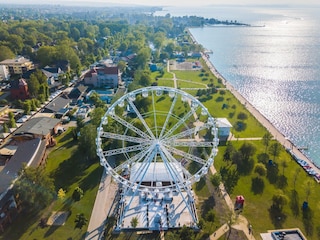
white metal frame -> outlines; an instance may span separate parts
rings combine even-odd
[[[199,180],[203,175],[207,174],[208,170],[213,163],[213,160],[217,153],[217,147],[219,143],[216,121],[210,114],[205,106],[193,96],[183,91],[173,88],[157,86],[138,89],[123,96],[117,100],[111,105],[102,118],[100,126],[97,129],[97,137],[96,141],[97,149],[97,154],[100,159],[100,163],[109,175],[110,173],[123,189],[123,196],[126,196],[131,190],[132,196],[146,188],[141,185],[144,177],[149,166],[152,162],[162,161],[164,164],[172,179],[170,186],[149,186],[148,189],[152,191],[164,191],[164,188],[171,188],[176,190],[181,194],[182,198],[192,217],[195,224],[197,223],[197,219],[191,185]],[[144,129],[137,128],[134,121],[129,122],[124,115],[120,116],[116,114],[116,107],[123,107],[126,105],[130,107],[142,125]],[[148,113],[140,113],[134,101],[139,94],[143,97],[150,97],[152,101],[152,110]],[[141,162],[141,167],[139,173],[133,180],[126,179],[118,173],[127,167],[129,167],[137,162]],[[165,113],[157,110],[155,98],[163,95],[171,97],[171,104]],[[177,159],[177,155],[190,162],[195,162],[201,166],[195,174],[191,174]],[[107,124],[110,118],[122,125],[125,131],[121,132],[105,132],[103,126]],[[120,140],[123,144],[119,148],[106,150],[102,147],[104,139]],[[187,112],[181,117],[175,115],[174,110],[179,99],[184,102],[188,102]],[[128,203],[122,202],[121,212],[116,229],[121,230],[122,217],[123,218],[132,201],[132,197]],[[115,166],[109,163],[108,158],[121,154],[125,155],[127,160]],[[202,148],[208,148],[210,153],[204,159],[194,154],[194,149],[199,149]],[[211,133],[212,139],[208,141],[203,137],[199,136],[200,131]],[[164,124],[160,127],[157,123],[157,114],[166,117]],[[149,126],[146,120],[147,116],[153,116],[153,127]],[[128,136],[128,130],[133,132],[138,136]],[[171,119],[176,119],[172,127],[169,123]],[[202,122],[197,125],[193,123],[200,123],[198,115],[201,115]],[[178,133],[179,128],[187,129]],[[179,174],[179,170],[183,171],[183,177]],[[181,192],[187,192],[187,198]],[[195,127],[189,127],[192,123]],[[127,147],[127,143],[132,144]],[[177,164],[181,169],[177,169]]]

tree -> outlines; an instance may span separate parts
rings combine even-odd
[[[270,154],[275,158],[273,159],[275,162],[276,157],[280,155],[281,149],[281,144],[277,142],[276,142],[272,144],[269,149]]]
[[[39,82],[36,77],[32,74],[31,73],[30,80],[28,82],[28,89],[30,96],[34,98],[38,96],[38,94],[40,86]]]
[[[76,222],[75,228],[79,228],[81,230],[83,226],[85,226],[87,224],[88,220],[84,215],[84,213],[81,213],[76,215],[75,224]]]
[[[239,150],[241,153],[244,159],[244,160],[248,160],[251,156],[253,156],[256,151],[256,149],[254,145],[250,143],[245,142],[240,148]]]
[[[137,64],[138,68],[143,69],[147,66],[148,61],[150,61],[151,56],[151,52],[149,48],[143,47],[145,48],[141,48],[138,52],[136,57],[135,60]]]
[[[16,128],[16,124],[14,116],[15,115],[11,112],[9,112],[8,115],[9,120],[8,125],[9,128]]]
[[[231,144],[233,143],[228,142],[226,149],[224,153],[223,158],[224,161],[228,161],[231,160],[232,156],[235,152],[236,151],[233,145]]]
[[[40,65],[44,67],[45,66],[50,65],[53,61],[55,59],[56,51],[55,47],[51,46],[43,46],[37,51],[36,55],[36,59],[40,62]]]
[[[268,132],[264,134],[262,140],[263,145],[265,145],[266,149],[265,147],[265,152],[266,152],[272,138],[272,136],[270,132]]]
[[[193,234],[194,236],[193,230],[192,230],[184,225],[181,229],[180,232],[180,239],[189,240],[193,239]]]
[[[29,101],[24,101],[23,104],[22,108],[23,108],[25,114],[28,114],[26,115],[30,114],[31,110],[31,102]]]
[[[63,200],[64,199],[66,195],[66,191],[61,188],[60,188],[57,195],[58,195],[58,199]]]
[[[78,187],[75,188],[72,195],[72,199],[75,201],[81,201],[79,200],[83,197],[83,193],[84,194],[82,189],[78,186]]]
[[[283,192],[279,190],[276,194],[274,194],[272,198],[273,206],[275,207],[281,211],[283,208],[288,202],[288,198]]]
[[[98,127],[101,121],[101,119],[105,113],[105,109],[101,107],[97,108],[95,108],[90,114],[91,122],[94,126]]]
[[[216,189],[218,189],[219,186],[222,180],[221,174],[219,173],[215,173],[211,178],[211,182]]]
[[[9,131],[9,129],[7,123],[4,122],[2,126],[3,127],[3,131],[4,133],[8,133]]]
[[[92,101],[96,108],[104,108],[106,107],[106,103],[102,100],[97,92],[93,92],[90,96],[90,100]]]
[[[87,159],[91,159],[92,160],[97,158],[96,153],[96,147],[95,140],[97,135],[96,132],[96,126],[90,123],[90,124],[85,125],[84,127],[80,129],[79,146],[79,147],[83,152],[86,155]]]
[[[301,168],[300,167],[296,168],[296,169],[293,180],[294,189],[295,189],[296,183],[298,179],[298,176],[301,170]]]
[[[285,168],[289,167],[288,166],[288,164],[286,160],[283,160],[281,163],[282,168],[283,166],[283,176],[284,174]]]
[[[14,192],[19,198],[26,207],[26,209],[31,211],[34,210],[38,210],[42,209],[50,204],[54,198],[56,194],[54,187],[53,181],[44,170],[42,167],[32,168],[34,167],[27,167],[25,165],[19,173],[19,178],[15,183],[13,189]]]
[[[132,218],[130,223],[132,228],[136,228],[138,224],[138,218],[136,217],[134,217]]]
[[[117,65],[121,72],[124,72],[127,66],[127,63],[124,61],[119,61],[118,64],[119,65]]]
[[[0,46],[0,61],[6,60],[7,59],[11,59],[15,57],[15,55],[9,47],[5,46]]]
[[[255,166],[255,167],[254,171],[260,175],[261,176],[266,176],[267,170],[265,165],[261,163],[257,163]]]

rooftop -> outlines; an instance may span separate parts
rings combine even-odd
[[[0,173],[0,200],[6,191],[10,186],[14,180],[18,177],[18,173],[22,167],[24,163],[28,166],[37,166],[39,159],[40,158],[38,154],[42,152],[45,147],[45,142],[38,138],[20,143],[15,153]]]
[[[61,121],[58,119],[46,117],[40,117],[38,118],[32,118],[30,119],[26,122],[19,128],[16,130],[15,134],[27,133],[43,135],[46,135],[52,131],[52,129]]]
[[[30,62],[30,60],[23,57],[18,57],[14,59],[7,59],[0,62],[0,65],[5,65],[14,64],[21,63],[19,64],[26,63]]]
[[[60,96],[56,98],[49,103],[45,108],[45,109],[53,112],[57,112],[64,108],[66,108],[66,106],[72,101],[69,99],[65,99],[67,98],[61,97]]]

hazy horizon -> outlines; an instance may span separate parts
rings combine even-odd
[[[145,0],[135,0],[134,2],[131,0],[95,0],[91,1],[79,0],[61,0],[55,1],[49,0],[44,2],[40,0],[31,0],[27,2],[24,0],[14,0],[10,1],[10,3],[6,0],[0,0],[0,4],[17,4],[28,5],[32,4],[51,5],[91,5],[96,6],[94,5],[105,6],[112,5],[141,6],[196,6],[221,5],[269,5],[285,5],[289,6],[300,5],[316,5],[320,6],[318,0],[276,0],[262,1],[248,0],[244,0],[240,3],[236,0],[215,0],[217,1],[200,0],[196,1],[192,0],[178,0],[174,1],[168,0],[159,0],[155,1]]]

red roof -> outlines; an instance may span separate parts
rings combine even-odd
[[[117,75],[119,72],[119,68],[117,67],[101,67],[99,68],[94,68],[87,72],[84,76],[85,78],[88,77],[92,77],[92,74],[95,73],[100,73],[100,74],[102,73],[106,75]]]

